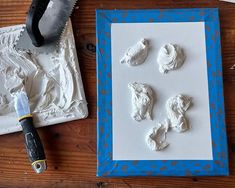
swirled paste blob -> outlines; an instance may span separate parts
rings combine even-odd
[[[150,134],[147,135],[146,142],[149,148],[154,151],[158,151],[162,150],[168,146],[169,144],[166,140],[166,136],[168,129],[168,124],[167,122],[163,124],[159,123],[158,126],[159,127],[155,127],[151,130]]]
[[[148,84],[137,83],[136,82],[128,84],[128,87],[131,89],[132,93],[132,108],[133,106],[132,114],[132,118],[137,121],[140,121],[146,119],[152,119],[152,115],[153,99],[153,91],[150,86],[146,85]]]
[[[120,61],[122,64],[125,63],[129,65],[130,66],[136,66],[142,64],[145,60],[147,58],[149,46],[149,41],[145,39],[141,39],[141,40],[131,47],[127,49],[124,55]]]
[[[175,131],[178,132],[183,132],[189,129],[189,126],[187,120],[185,116],[185,112],[187,111],[191,104],[192,98],[184,95],[178,94],[180,95],[177,95],[168,99],[166,103],[166,109],[168,118],[170,123],[170,127]]]
[[[184,62],[186,57],[182,49],[182,48],[175,44],[166,44],[160,48],[157,59],[157,63],[159,64],[159,71],[162,73],[167,73],[168,71],[177,69],[182,66],[182,65]]]

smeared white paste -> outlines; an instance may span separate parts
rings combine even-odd
[[[185,60],[185,56],[183,50],[178,45],[174,44],[165,44],[165,45],[161,47],[158,54],[157,61],[159,65],[159,71],[162,73],[166,73],[171,70],[174,70],[180,67],[181,67]]]
[[[9,103],[6,97],[6,95],[4,95],[0,94],[0,115],[3,114],[5,114],[8,106],[8,102]]]
[[[51,0],[48,5],[47,8],[52,8],[54,4],[55,3]]]
[[[133,106],[132,113],[132,118],[137,121],[140,121],[146,119],[152,119],[152,115],[153,101],[153,95],[154,95],[153,91],[149,85],[135,82],[133,83],[128,84],[128,86],[131,90],[132,94],[132,108]]]
[[[192,98],[184,95],[179,95],[181,94],[177,95],[168,99],[166,103],[166,107],[167,115],[169,119],[170,123],[170,126],[174,131],[179,132],[183,132],[189,129],[189,128],[186,117],[185,118],[185,113],[189,107],[190,107]]]
[[[35,124],[41,126],[63,122],[86,117],[88,113],[84,92],[78,65],[75,46],[72,29],[71,22],[68,22],[59,44],[60,48],[59,52],[54,52],[50,54],[35,54],[17,51],[14,49],[14,45],[19,35],[23,25],[19,25],[0,29],[0,83],[2,86],[0,89],[0,109],[6,109],[0,112],[0,118],[9,117],[16,117],[10,93],[14,94],[14,92],[21,90],[25,84],[25,89],[30,100],[30,107],[34,117]],[[20,129],[16,122],[9,122],[9,128],[12,124],[15,126],[5,132],[10,132],[21,130]],[[0,130],[0,134],[4,132],[4,130]]]
[[[145,60],[148,54],[149,45],[149,41],[146,39],[142,39],[133,46],[127,49],[124,55],[120,61],[121,63],[125,63],[129,65],[130,66],[134,66],[142,64]]]
[[[166,136],[168,129],[168,122],[166,122],[163,124],[159,123],[157,127],[154,127],[148,135],[147,134],[146,142],[149,148],[154,151],[158,151],[162,150],[168,146],[169,144],[166,140]]]

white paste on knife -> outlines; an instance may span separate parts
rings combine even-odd
[[[14,45],[18,38],[23,25],[19,25],[0,29],[0,84],[2,84],[0,100],[0,109],[6,109],[0,112],[0,118],[16,117],[16,115],[13,106],[12,98],[10,94],[22,89],[24,84],[30,100],[30,107],[34,117],[35,124],[38,126],[43,126],[87,117],[88,112],[79,69],[77,62],[76,52],[71,23],[69,21],[59,42],[59,51],[48,54],[36,54],[17,51],[14,49]],[[4,130],[0,130],[0,134],[21,130],[17,124],[17,118],[15,122],[11,122],[12,128],[4,132]]]
[[[154,151],[158,151],[162,150],[168,146],[169,144],[166,140],[166,135],[168,131],[168,126],[169,126],[167,122],[166,122],[163,124],[159,123],[158,126],[159,127],[155,127],[151,130],[150,134],[147,135],[146,142],[149,148]]]
[[[47,7],[48,8],[53,8],[54,2],[52,1],[50,1]]]
[[[158,54],[157,61],[159,65],[159,71],[162,73],[166,73],[171,70],[174,70],[180,67],[181,67],[184,62],[186,57],[185,56],[183,50],[178,45],[174,44],[165,44],[165,45],[161,47]]]
[[[170,123],[170,126],[174,131],[179,132],[183,132],[187,130],[189,128],[186,117],[185,118],[185,113],[190,106],[192,98],[184,95],[176,95],[176,96],[169,98],[166,103],[166,107],[167,115],[169,119]]]
[[[153,91],[150,86],[146,85],[148,84],[137,83],[136,82],[128,84],[128,86],[131,90],[132,92],[132,105],[133,109],[132,112],[132,116],[134,120],[139,121],[146,119],[152,119],[152,115],[153,101],[153,95],[154,95]]]
[[[120,61],[121,63],[125,63],[129,65],[130,66],[134,66],[142,64],[145,60],[147,58],[149,46],[149,41],[146,39],[142,39],[133,46],[127,49],[124,55]]]

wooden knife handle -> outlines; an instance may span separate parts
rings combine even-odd
[[[32,117],[28,117],[21,120],[20,121],[21,126],[22,126],[24,138],[25,138],[25,146],[29,157],[30,163],[31,161],[32,166],[36,173],[42,173],[47,167],[46,161],[46,157],[44,151],[44,149],[39,136],[35,127],[34,126]]]

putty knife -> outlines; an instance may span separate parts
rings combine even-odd
[[[39,136],[36,129],[35,129],[32,116],[30,112],[29,101],[27,95],[24,91],[19,91],[14,94],[14,102],[15,108],[20,124],[22,127],[23,133],[25,140],[25,144],[26,148],[32,167],[36,173],[41,173],[47,169],[46,157],[45,156],[44,149]]]
[[[58,41],[71,14],[77,0],[32,0],[32,3],[29,9],[28,14],[26,20],[26,25],[20,35],[19,39],[16,44],[15,49],[22,51],[26,51],[38,53],[49,53],[57,50],[58,46]]]

